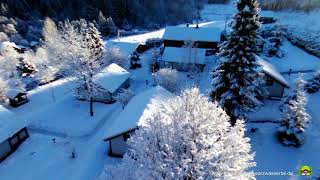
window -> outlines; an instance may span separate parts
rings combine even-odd
[[[17,136],[16,135],[10,139],[10,142],[12,146],[17,146],[17,145],[19,142],[19,140]]]
[[[19,138],[23,140],[27,138],[28,135],[27,134],[26,130],[24,130],[19,133]]]

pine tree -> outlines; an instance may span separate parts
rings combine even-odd
[[[91,52],[91,56],[90,58],[94,59],[94,60],[99,62],[102,63],[103,58],[104,46],[100,33],[94,25],[93,23],[82,22],[81,30],[85,38],[86,43]]]
[[[141,66],[139,54],[138,55],[137,51],[134,51],[130,56],[130,69],[134,69],[142,67]]]
[[[306,94],[304,89],[305,85],[305,81],[303,79],[301,75],[296,82],[296,90],[286,97],[283,102],[282,109],[282,116],[281,120],[282,122],[281,127],[279,130],[278,137],[281,142],[286,145],[299,146],[301,145],[304,139],[303,134],[307,127],[310,122],[310,116],[306,110],[307,100]]]
[[[151,116],[145,120],[139,128],[128,140],[128,145],[129,149],[122,161],[118,166],[106,167],[105,171],[100,177],[100,179],[139,179],[143,180],[156,179],[227,179],[234,180],[255,179],[254,174],[249,169],[255,165],[254,158],[254,154],[250,153],[250,149],[249,138],[244,137],[244,121],[238,121],[233,128],[228,121],[229,119],[225,112],[214,103],[208,101],[208,98],[200,94],[198,88],[194,88],[189,90],[185,90],[180,96],[176,97],[161,105],[150,106],[150,112]]]
[[[251,111],[258,107],[262,104],[258,97],[262,96],[265,91],[262,87],[260,74],[259,74],[255,56],[256,48],[255,46],[256,42],[256,30],[260,27],[259,16],[259,10],[257,0],[238,0],[237,5],[238,12],[234,16],[232,26],[233,30],[225,42],[221,45],[220,50],[221,61],[213,74],[213,82],[212,99],[216,99],[231,118],[231,123],[234,124],[237,118],[245,118],[248,111]]]
[[[308,93],[314,93],[318,91],[320,91],[320,71],[316,73],[313,78],[308,81],[305,87],[305,89],[306,89]]]
[[[273,56],[279,57],[279,58],[283,57],[283,54],[281,50],[281,46],[283,42],[283,39],[281,29],[279,26],[276,26],[274,30],[272,31],[271,38],[270,36],[267,40],[268,42],[265,50],[265,54],[270,57]]]

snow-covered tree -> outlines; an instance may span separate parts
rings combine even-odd
[[[120,93],[119,92],[116,98],[117,100],[121,105],[123,110],[124,108],[134,96],[134,92],[132,90],[128,89],[122,89]]]
[[[234,16],[232,26],[232,31],[225,42],[221,45],[219,54],[221,57],[220,63],[213,73],[213,82],[212,99],[217,100],[219,104],[227,113],[231,119],[231,123],[234,124],[237,118],[246,118],[247,111],[251,111],[258,107],[262,104],[259,98],[265,91],[263,88],[258,66],[255,56],[256,48],[255,46],[256,42],[256,30],[260,27],[259,16],[258,0],[238,0],[236,6],[238,11]]]
[[[110,64],[115,63],[121,66],[122,67],[127,69],[128,67],[128,57],[124,55],[120,48],[116,47],[110,47],[105,50],[104,63],[105,65],[109,65]]]
[[[161,105],[155,105],[150,107],[150,115],[127,141],[129,149],[120,164],[116,166],[107,166],[102,174],[99,178],[100,180],[109,179],[131,179],[135,180],[164,179],[226,179],[233,180],[256,179],[253,173],[250,169],[255,166],[254,158],[254,154],[250,152],[251,147],[249,141],[250,139],[244,136],[245,127],[243,121],[238,120],[234,127],[231,127],[227,114],[213,102],[209,102],[207,97],[201,95],[197,87],[183,91],[182,95],[176,97]]]
[[[305,81],[303,79],[301,75],[296,82],[296,90],[289,95],[285,98],[282,106],[282,110],[281,127],[279,130],[278,137],[281,142],[286,145],[299,146],[301,145],[304,139],[303,134],[308,126],[310,122],[310,116],[306,109],[307,101],[307,97],[304,89],[305,85]]]
[[[21,80],[21,78],[18,73],[17,68],[18,63],[19,65],[19,55],[15,50],[15,49],[10,46],[6,46],[1,48],[0,49],[0,77],[5,81],[6,81],[10,89],[18,89],[22,91],[24,91],[24,88],[25,86]]]
[[[17,65],[18,74],[22,77],[27,77],[33,75],[37,72],[37,69],[34,63],[33,62],[34,56],[35,56],[33,52],[31,51],[27,51],[23,53],[19,59],[19,63]]]
[[[318,91],[320,91],[320,71],[316,73],[313,78],[308,81],[305,87],[305,89],[306,89],[308,93],[314,93]]]
[[[172,92],[178,92],[179,90],[179,80],[178,73],[176,69],[167,68],[164,68],[160,69],[155,73],[154,74],[155,83],[158,85],[159,85]]]
[[[55,29],[50,19],[48,22],[52,28],[50,29],[54,34],[45,34],[46,45],[45,45],[48,50],[49,56],[53,57],[57,63],[63,70],[63,74],[66,76],[76,77],[81,87],[76,89],[76,97],[81,90],[81,97],[84,93],[86,95],[85,99],[90,100],[90,115],[93,116],[93,99],[94,95],[97,91],[95,84],[93,82],[93,77],[99,68],[102,62],[103,55],[102,53],[103,49],[100,43],[101,39],[99,34],[94,27],[93,24],[85,22],[83,19],[78,22],[73,22],[67,21],[62,25],[62,29],[60,32]],[[57,44],[53,43],[56,42]]]
[[[264,49],[266,55],[270,57],[273,56],[279,57],[279,58],[283,57],[283,53],[281,49],[281,46],[283,42],[283,39],[281,29],[279,26],[276,26],[274,30],[272,32],[271,37],[267,38],[267,42]]]
[[[110,17],[106,18],[102,13],[103,12],[99,12],[98,21],[98,26],[100,31],[101,31],[103,35],[115,35],[117,33],[117,29],[114,23],[112,18]]]
[[[130,69],[134,69],[142,67],[141,66],[139,54],[135,51],[130,55]]]
[[[57,74],[59,71],[59,69],[56,65],[54,61],[52,61],[52,58],[50,58],[49,59],[47,50],[41,47],[37,49],[37,50],[34,57],[33,58],[33,62],[37,68],[37,73],[35,73],[34,77],[40,84],[44,84],[54,80],[55,79]]]

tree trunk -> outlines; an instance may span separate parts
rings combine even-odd
[[[94,116],[93,105],[93,98],[91,95],[90,100],[90,116]]]

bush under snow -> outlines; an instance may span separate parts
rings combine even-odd
[[[178,92],[179,90],[179,84],[178,73],[176,69],[166,68],[162,68],[154,74],[155,82],[158,86],[159,85],[172,92]]]

